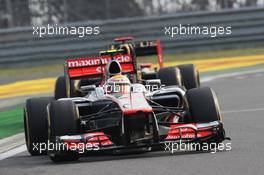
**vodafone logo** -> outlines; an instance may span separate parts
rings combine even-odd
[[[67,62],[68,68],[80,67],[93,66],[101,65],[101,62],[104,66],[105,65],[111,60],[111,57],[109,56],[104,56],[106,57],[98,58],[83,58],[72,60],[68,60]],[[114,56],[114,59],[121,63],[130,62],[132,62],[132,59],[130,55],[116,55],[118,56]]]
[[[181,135],[183,136],[177,135],[171,135],[167,136],[166,140],[167,139],[181,139],[179,138],[186,139],[190,139],[195,138],[195,134],[188,133],[190,134],[187,133],[185,134]]]

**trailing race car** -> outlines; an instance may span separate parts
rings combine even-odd
[[[159,66],[159,70],[151,68],[154,66],[151,64],[142,64],[138,65],[137,71],[139,71],[141,76],[139,78],[142,80],[154,79],[158,78],[161,79],[162,83],[167,86],[172,85],[178,85],[183,86],[187,89],[190,89],[200,87],[200,82],[199,73],[194,64],[187,64],[174,66],[170,67],[163,67],[163,53],[160,40],[148,41],[142,41],[134,42],[134,37],[122,37],[114,39],[114,43],[109,47],[112,49],[125,49],[126,53],[130,53],[131,55],[135,55],[135,58],[147,56],[157,55],[157,58]],[[173,77],[169,79],[167,77]]]
[[[200,87],[200,82],[199,73],[194,64],[189,64],[179,65],[171,67],[163,67],[163,59],[162,48],[159,40],[151,41],[144,41],[134,42],[132,37],[121,37],[114,39],[114,43],[108,47],[112,50],[124,50],[124,54],[130,56],[131,58],[130,62],[133,63],[133,71],[129,72],[131,78],[131,82],[136,83],[140,83],[145,84],[146,80],[156,79],[160,79],[162,83],[167,86],[174,85],[184,86],[187,90],[190,89]],[[55,87],[55,97],[56,99],[68,97],[76,97],[80,96],[80,87],[84,85],[100,84],[102,80],[100,79],[91,79],[89,76],[89,79],[82,78],[81,80],[73,80],[69,81],[67,77],[67,70],[64,76],[58,77]],[[157,59],[159,64],[159,69],[154,69],[152,64],[138,64],[137,61],[139,57],[150,56],[153,55],[157,55]],[[65,65],[65,71],[74,64],[80,63],[78,64],[89,65],[93,62],[86,61],[85,58],[76,58],[78,59],[71,60],[71,62]],[[103,56],[104,64],[106,64],[110,60],[110,56]]]
[[[163,150],[166,142],[205,143],[220,143],[226,139],[221,117],[218,101],[215,93],[211,88],[205,87],[193,88],[188,90],[183,86],[176,85],[170,86],[162,86],[160,79],[152,79],[146,80],[145,85],[158,86],[155,90],[149,90],[142,84],[135,81],[136,75],[133,60],[131,55],[123,53],[123,50],[111,50],[101,53],[102,56],[98,58],[85,58],[81,60],[67,60],[67,70],[66,68],[68,82],[75,79],[81,79],[85,77],[93,81],[100,79],[101,84],[81,86],[79,90],[82,96],[78,97],[61,98],[57,100],[47,97],[27,99],[24,118],[27,149],[31,155],[48,154],[53,161],[77,160],[83,154],[95,152],[103,152],[117,153],[123,150],[131,150],[138,149],[147,151]],[[41,153],[39,149],[34,149],[34,145],[43,145],[43,143],[54,145],[50,150],[48,145]]]

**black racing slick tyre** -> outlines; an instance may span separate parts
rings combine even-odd
[[[59,101],[54,101],[50,103],[49,109],[49,113],[48,117],[49,123],[50,138],[58,136],[66,135],[70,135],[77,134],[79,130],[79,116],[77,108],[74,102],[70,100],[57,100]]]
[[[47,106],[50,102],[54,100],[54,98],[52,97],[40,97],[36,98],[31,98],[26,101],[26,103],[24,111],[24,127],[26,144],[28,152],[32,155],[42,155],[47,154],[47,152],[44,148],[44,150],[40,150],[40,146],[41,144],[45,144],[47,143],[48,135],[47,114]]]
[[[186,94],[186,98],[191,120],[196,123],[206,123],[214,121],[221,121],[221,116],[219,104],[217,97],[215,93],[211,88],[207,87],[204,87],[200,88],[195,88],[187,91]]]
[[[196,65],[190,64],[183,64],[185,65],[180,65],[176,66],[180,69],[181,74],[184,87],[188,90],[191,89],[200,87],[200,80],[199,73],[196,67],[194,66]]]
[[[54,92],[55,99],[66,98],[67,96],[66,84],[66,80],[64,76],[59,76],[56,81],[55,86],[55,94]]]
[[[67,98],[67,91],[66,80],[65,76],[59,76],[56,81],[55,86],[54,96],[56,100],[62,98]],[[70,97],[76,97],[81,96],[81,95],[77,89],[79,89],[75,86],[75,82],[77,84],[81,81],[75,80],[71,80],[70,83]]]
[[[181,74],[179,68],[175,67],[167,67],[165,68],[161,68],[158,72],[158,77],[161,81],[162,85],[169,86],[177,85],[182,86],[182,79]]]
[[[69,135],[73,135],[78,134],[80,130],[79,127],[80,126],[79,121],[79,117],[78,110],[74,102],[70,100],[61,100],[57,101],[54,101],[50,103],[48,110],[49,116],[48,114],[49,128],[49,138],[50,142],[54,142],[57,136]],[[54,154],[50,155],[51,160],[55,162],[66,161],[72,161],[77,160],[79,156],[77,152],[68,151],[61,153],[57,153],[55,149]]]

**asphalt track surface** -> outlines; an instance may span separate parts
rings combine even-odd
[[[264,138],[263,140],[264,128],[264,72],[237,76],[227,78],[217,79],[203,84],[203,86],[210,86],[216,91],[219,97],[224,118],[224,125],[226,129],[227,135],[231,137],[232,151],[223,151],[215,153],[203,152],[182,152],[172,154],[168,152],[159,152],[131,155],[99,156],[84,157],[73,163],[67,163],[55,164],[50,161],[49,157],[45,156],[30,157],[28,153],[24,152],[13,157],[0,161],[0,175],[23,175],[30,174],[45,175],[52,174],[57,175],[74,174],[83,175],[98,174],[117,175],[121,174],[146,175],[174,174],[183,175],[197,174],[210,175],[224,175],[228,174],[233,175],[245,175],[249,174],[256,175],[263,175],[264,169]]]

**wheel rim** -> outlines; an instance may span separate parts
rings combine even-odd
[[[220,110],[220,106],[216,93],[212,90],[211,89],[212,92],[215,105],[218,118],[221,122],[222,120],[223,122],[222,117]]]

